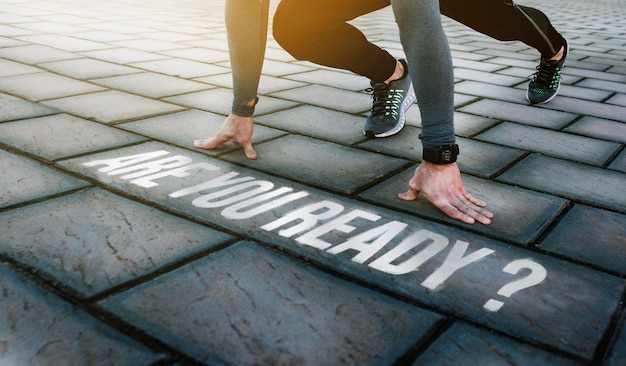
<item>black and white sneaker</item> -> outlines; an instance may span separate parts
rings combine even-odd
[[[564,50],[563,57],[559,60],[548,60],[542,59],[536,69],[537,71],[532,77],[527,89],[527,100],[532,104],[540,104],[549,102],[556,96],[559,90],[563,68],[568,52],[568,42],[564,38]]]
[[[367,89],[373,92],[373,104],[370,116],[366,119],[363,131],[364,135],[371,138],[378,137],[385,137],[393,135],[397,133],[404,127],[405,121],[405,113],[416,100],[416,96],[412,86],[411,78],[409,77],[407,64],[404,60],[400,60],[404,66],[404,75],[400,79],[392,81],[389,84],[381,83],[372,84],[372,89]]]

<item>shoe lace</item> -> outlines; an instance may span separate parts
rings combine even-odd
[[[372,92],[373,102],[371,113],[371,116],[382,116],[380,115],[391,116],[396,119],[401,105],[403,92],[403,89],[394,89],[391,84],[377,83],[371,88],[366,89],[367,92]]]
[[[539,65],[536,68],[537,72],[532,75],[531,80],[535,89],[556,89],[561,76],[562,70],[561,66],[560,68],[557,62],[552,63],[541,61]]]

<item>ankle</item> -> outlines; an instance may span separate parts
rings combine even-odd
[[[564,54],[564,51],[565,49],[563,45],[560,50],[551,58],[547,59],[550,60],[561,60]]]
[[[403,77],[405,73],[405,70],[404,66],[400,61],[396,60],[396,66],[394,72],[388,79],[384,81],[385,84],[389,84],[391,82],[399,79]]]

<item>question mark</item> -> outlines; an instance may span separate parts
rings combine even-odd
[[[536,285],[542,282],[547,277],[547,272],[545,268],[536,262],[526,259],[522,259],[511,262],[511,263],[504,267],[503,271],[514,275],[524,268],[531,270],[531,274],[523,278],[510,283],[502,287],[496,294],[506,297],[509,297],[513,294],[519,291]],[[498,300],[490,299],[482,306],[489,311],[497,313],[504,304],[504,302]]]

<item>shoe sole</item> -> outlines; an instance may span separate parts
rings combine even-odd
[[[400,121],[394,128],[384,132],[377,134],[372,134],[371,131],[363,131],[364,135],[370,138],[374,137],[379,138],[387,137],[396,134],[402,130],[405,124],[405,116],[406,112],[412,105],[416,99],[416,95],[411,87],[411,92],[404,100],[401,107],[400,111],[400,115],[399,117]]]

